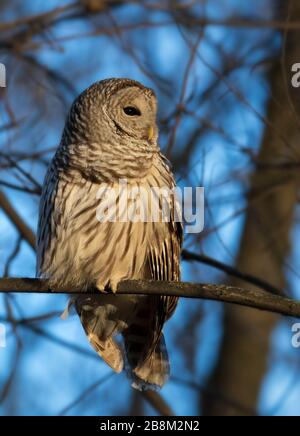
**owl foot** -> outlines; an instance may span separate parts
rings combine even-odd
[[[106,284],[101,281],[97,281],[96,284],[97,291],[98,290],[102,293],[108,293],[109,291],[108,286],[107,288],[107,284]]]
[[[111,280],[109,284],[109,287],[112,293],[116,294],[118,286],[118,283],[121,281],[119,280]]]
[[[96,284],[96,288],[102,293],[111,293],[115,294],[117,292],[118,282],[119,284],[120,280],[111,280],[108,282],[104,283],[101,281],[97,281]]]

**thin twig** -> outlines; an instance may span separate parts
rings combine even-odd
[[[23,220],[16,211],[4,193],[0,191],[0,206],[11,221],[15,226],[23,238],[24,239],[28,242],[31,247],[35,250],[35,237],[33,232],[32,231]]]
[[[147,391],[142,391],[141,394],[144,398],[155,410],[159,412],[161,416],[175,416],[175,414],[171,408],[166,402],[162,396],[157,392],[156,391],[146,390]]]
[[[254,285],[268,292],[278,295],[284,295],[284,291],[272,285],[268,282],[256,276],[246,273],[240,271],[234,267],[231,266],[203,254],[198,254],[191,252],[187,250],[183,250],[182,255],[182,259],[188,261],[196,261],[210,266],[222,271],[226,273],[230,276],[238,278],[246,282]]]

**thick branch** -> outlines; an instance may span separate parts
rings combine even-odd
[[[198,284],[182,282],[144,281],[136,280],[138,281],[124,281],[119,283],[117,293],[122,294],[155,295],[177,296],[177,297],[205,299],[231,303],[289,316],[300,318],[300,302],[296,301],[259,290],[248,290],[241,288],[224,285],[206,284]],[[2,278],[0,281],[0,292],[35,293],[80,293],[80,290],[68,286],[58,289],[50,286],[49,281],[40,279],[22,278]],[[100,292],[96,290],[90,290],[91,295]]]

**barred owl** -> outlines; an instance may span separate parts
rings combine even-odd
[[[147,192],[153,187],[173,188],[175,184],[168,162],[161,153],[157,143],[158,131],[156,120],[157,102],[154,92],[135,81],[127,79],[108,79],[93,84],[74,101],[66,121],[60,144],[50,165],[44,182],[40,206],[37,243],[37,276],[49,279],[52,285],[79,289],[83,292],[73,297],[74,304],[88,339],[96,351],[113,370],[119,372],[126,368],[136,388],[161,387],[169,376],[169,362],[162,331],[164,323],[173,313],[177,304],[177,297],[154,296],[114,295],[119,281],[129,279],[144,279],[178,281],[180,277],[180,255],[182,239],[181,225],[171,212],[170,220],[117,220],[113,221],[98,220],[96,210],[99,205],[99,188],[117,187],[125,179],[129,186],[143,187]],[[99,289],[99,295],[86,294],[91,287]],[[109,288],[112,292],[103,294]],[[160,199],[156,204],[161,207]],[[177,202],[171,197],[171,203]]]

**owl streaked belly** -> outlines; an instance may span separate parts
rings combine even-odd
[[[96,285],[100,291],[107,287],[115,291],[119,281],[128,279],[151,278],[147,261],[150,253],[150,249],[160,256],[164,247],[164,242],[170,238],[169,222],[133,222],[130,214],[129,220],[125,221],[122,207],[119,207],[122,199],[122,193],[116,199],[117,211],[121,212],[123,222],[118,221],[120,216],[115,217],[115,222],[104,221],[100,222],[98,213],[104,199],[99,197],[99,191],[109,188],[120,192],[120,185],[116,183],[110,185],[94,183],[83,179],[77,179],[76,183],[70,183],[66,180],[59,180],[57,187],[52,212],[46,225],[52,227],[45,233],[56,235],[39,247],[37,272],[39,276],[50,279],[56,285],[68,283],[86,291],[90,285]],[[137,182],[128,182],[124,189],[130,190],[133,186],[138,188],[142,187],[144,192],[148,193],[150,197],[150,188],[167,188],[171,189],[174,183],[162,162],[158,161],[151,169],[146,177]],[[142,202],[147,213],[147,219],[153,215],[153,208],[160,208],[159,201],[145,203],[140,197],[130,200],[128,207],[131,211],[139,208]]]

